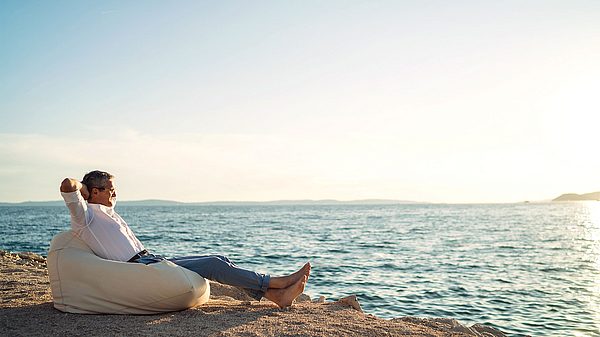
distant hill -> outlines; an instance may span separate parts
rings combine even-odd
[[[29,201],[17,203],[4,203],[0,202],[0,206],[63,206],[65,205],[64,201],[56,200],[58,201]]]
[[[118,201],[116,205],[137,206],[166,206],[181,205],[185,205],[185,203],[175,201],[165,200],[158,200],[150,199],[152,200],[128,201]],[[0,206],[57,206],[63,206],[65,205],[64,201],[58,200],[56,201],[28,201],[17,203],[0,203]]]
[[[397,204],[413,204],[419,202],[384,199],[367,199],[346,201],[342,201],[331,199],[314,200],[306,199],[304,200],[286,200],[264,201],[218,201],[212,202],[190,203],[193,205],[374,205]]]
[[[414,204],[419,202],[384,199],[366,199],[360,200],[342,201],[330,199],[316,200],[287,200],[265,201],[225,201],[203,202],[197,202],[189,203],[167,200],[149,199],[151,200],[127,201],[118,201],[116,206],[182,206],[205,205],[223,206],[250,205],[377,205],[400,204]],[[64,206],[64,201],[27,201],[18,203],[0,203],[0,206]]]
[[[591,192],[593,193],[581,194],[576,194],[572,193],[564,194],[552,200],[553,201],[580,201],[591,200],[600,201],[600,192]]]
[[[166,200],[152,199],[147,199],[149,200],[129,201],[117,201],[117,206],[121,205],[126,206],[175,206],[186,205],[186,203],[175,201]]]

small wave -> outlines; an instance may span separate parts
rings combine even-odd
[[[382,264],[377,266],[377,268],[386,269],[398,269],[398,266],[396,264],[392,263],[384,263]]]
[[[429,290],[423,293],[423,297],[431,299],[436,299],[443,298],[444,296],[441,292]]]
[[[497,299],[492,299],[488,300],[488,303],[494,304],[507,305],[514,305],[514,303],[508,300],[505,300],[501,298],[495,298]]]
[[[495,279],[494,280],[494,281],[506,284],[513,284],[514,282],[512,281],[499,278]]]
[[[331,248],[326,250],[328,251],[326,252],[333,253],[340,253],[342,254],[349,253],[351,252],[345,249],[337,248]]]
[[[497,248],[499,249],[506,249],[511,250],[516,249],[520,249],[520,247],[510,246],[506,245],[502,245]]]
[[[458,286],[453,286],[449,288],[450,291],[463,293],[467,293],[468,291],[464,287]]]
[[[548,268],[544,268],[540,269],[540,271],[545,272],[571,272],[572,270],[567,268],[559,267],[550,267]]]

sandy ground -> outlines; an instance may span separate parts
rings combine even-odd
[[[132,336],[165,335],[176,336],[353,336],[506,336],[499,331],[479,324],[466,327],[451,319],[424,319],[406,317],[387,320],[363,313],[344,301],[314,303],[306,299],[286,309],[279,309],[267,301],[250,301],[243,292],[231,287],[211,282],[211,299],[207,304],[183,311],[153,315],[89,315],[63,313],[53,308],[45,259],[38,255],[27,253],[16,254],[0,251],[0,335],[5,336],[101,336],[123,335]]]

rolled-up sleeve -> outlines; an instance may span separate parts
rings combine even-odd
[[[71,216],[71,226],[73,230],[77,233],[82,229],[87,226],[88,221],[87,218],[87,203],[79,191],[78,191],[65,193],[66,192],[60,192],[70,212]]]

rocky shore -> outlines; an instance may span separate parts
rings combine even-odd
[[[442,318],[432,319],[405,317],[387,320],[363,313],[357,300],[352,296],[331,302],[322,298],[312,300],[304,294],[299,297],[293,307],[281,310],[267,301],[254,301],[235,288],[211,282],[211,299],[207,304],[179,312],[144,316],[122,315],[89,315],[67,314],[53,308],[45,257],[30,253],[11,253],[0,250],[0,331],[7,336],[77,336],[112,335],[143,336],[154,335],[185,336],[193,335],[208,336],[400,336],[465,336],[498,337],[506,335],[496,329],[478,324],[469,327],[460,324],[455,320]]]

